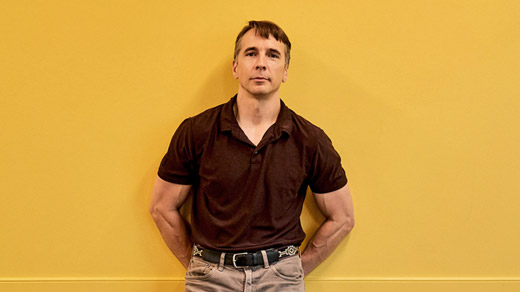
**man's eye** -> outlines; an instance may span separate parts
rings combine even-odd
[[[270,57],[273,58],[278,58],[280,57],[276,54],[271,54]]]
[[[248,53],[246,53],[246,56],[254,56],[254,53],[252,52]]]

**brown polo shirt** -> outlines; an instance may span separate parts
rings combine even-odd
[[[314,193],[325,193],[334,191],[346,185],[347,179],[338,154],[334,149],[330,140],[323,131],[295,113],[281,102],[281,109],[276,123],[269,128],[258,145],[252,144],[239,126],[234,115],[233,106],[236,101],[236,95],[230,101],[183,121],[173,136],[170,146],[159,167],[158,175],[163,179],[172,183],[192,185],[193,199],[191,223],[192,223],[192,240],[196,243],[211,249],[226,251],[250,251],[293,244],[298,245],[304,240],[305,236],[300,223],[300,216],[308,185]]]

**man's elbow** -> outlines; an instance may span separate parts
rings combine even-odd
[[[348,217],[344,219],[341,225],[341,234],[345,237],[350,233],[353,228],[355,224],[355,222],[354,217]]]
[[[154,221],[158,221],[162,216],[162,211],[160,205],[151,203],[149,207],[149,211]]]
[[[170,208],[167,207],[163,204],[152,203],[149,207],[149,211],[151,215],[151,216],[156,223],[164,221],[171,222],[172,218],[179,214],[180,217],[179,211],[178,209],[174,209]]]

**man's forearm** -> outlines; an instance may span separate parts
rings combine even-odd
[[[353,226],[353,222],[348,221],[344,222],[339,222],[331,220],[326,220],[320,227],[310,241],[302,255],[302,263],[305,275],[307,275],[329,256],[337,247],[344,238],[351,230]]]
[[[191,257],[193,244],[190,239],[190,229],[188,224],[181,215],[178,210],[174,210],[166,212],[156,211],[152,213],[153,218],[166,244],[178,260],[187,268]]]

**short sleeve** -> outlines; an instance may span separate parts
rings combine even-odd
[[[167,152],[164,156],[160,164],[158,172],[159,177],[166,181],[179,184],[188,185],[193,185],[195,178],[195,171],[196,171],[194,155],[195,152],[191,124],[191,119],[188,118],[180,124],[173,136]]]
[[[314,193],[326,193],[338,190],[347,184],[347,178],[344,170],[341,164],[341,159],[339,155],[333,147],[332,143],[328,136],[320,128],[318,131],[317,144],[315,152],[313,157],[310,176],[309,179],[309,186]]]

